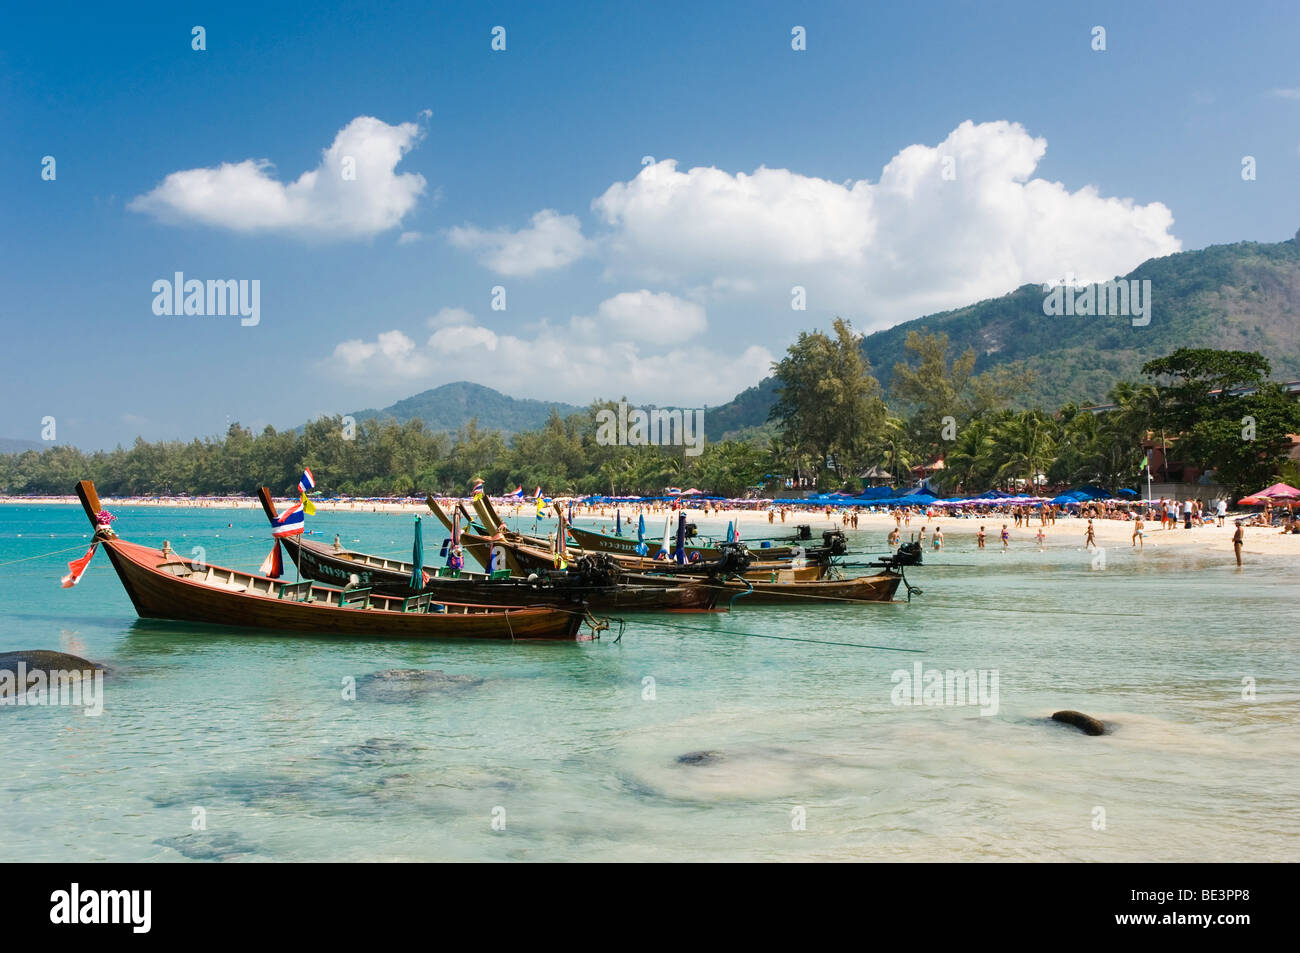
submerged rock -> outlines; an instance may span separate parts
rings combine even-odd
[[[726,760],[721,752],[710,750],[688,752],[677,757],[675,763],[696,766],[712,764]]]
[[[237,834],[227,832],[205,833],[158,839],[154,841],[156,845],[172,849],[189,859],[196,860],[222,862],[259,853],[256,847],[241,840]]]
[[[50,673],[70,673],[74,677],[89,671],[109,672],[105,666],[67,653],[45,650],[22,650],[0,653],[0,697],[6,697],[18,690],[17,682],[20,666],[30,681],[31,674],[39,671],[45,673],[48,681],[51,677]]]
[[[384,738],[371,738],[358,744],[346,745],[335,750],[335,758],[344,763],[363,766],[372,765],[381,765],[412,760],[419,758],[419,753],[425,751],[425,747],[398,739]]]
[[[1052,720],[1077,727],[1086,734],[1094,736],[1105,734],[1105,726],[1100,720],[1080,712],[1071,710],[1057,711],[1051,716]]]
[[[483,679],[472,676],[446,673],[440,670],[408,669],[394,669],[367,674],[357,681],[357,698],[388,702],[401,702],[432,694],[454,693],[482,685]]]

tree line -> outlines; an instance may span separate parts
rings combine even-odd
[[[235,422],[221,438],[149,442],[138,438],[131,447],[87,453],[68,445],[0,456],[0,490],[7,494],[67,494],[79,479],[90,478],[108,495],[250,495],[262,484],[287,493],[308,466],[325,495],[410,496],[429,492],[463,495],[477,478],[494,494],[522,488],[552,494],[657,495],[669,486],[692,486],[724,496],[774,493],[790,478],[822,490],[860,489],[859,473],[873,466],[892,474],[894,485],[913,484],[912,468],[944,461],[929,477],[945,493],[1094,483],[1113,491],[1143,481],[1144,441],[1160,433],[1177,461],[1215,472],[1218,483],[1249,491],[1281,478],[1295,484],[1300,476],[1288,455],[1291,434],[1300,433],[1300,403],[1269,379],[1269,363],[1257,353],[1186,348],[1142,366],[1143,381],[1119,381],[1109,391],[1110,408],[1098,411],[1070,403],[1053,411],[1016,405],[1033,379],[1017,364],[976,374],[976,353],[954,354],[945,334],[909,333],[905,360],[894,365],[888,400],[862,349],[861,338],[847,321],[836,319],[830,332],[803,332],[772,369],[779,387],[767,428],[755,428],[749,438],[709,442],[697,457],[680,446],[616,446],[597,440],[599,414],[618,405],[604,400],[566,418],[553,411],[541,429],[508,435],[471,420],[454,433],[430,431],[421,421],[368,420],[347,428],[342,417],[323,417],[295,430],[253,432]]]
[[[1270,363],[1258,353],[1185,347],[1142,365],[1142,381],[1117,381],[1107,393],[1109,404],[1099,409],[1069,403],[1053,411],[1015,406],[1034,379],[1020,364],[1003,365],[977,375],[974,349],[955,355],[945,334],[909,333],[904,346],[908,359],[894,365],[888,404],[850,323],[836,319],[831,333],[803,332],[774,369],[780,388],[770,416],[781,432],[773,453],[787,466],[816,477],[819,486],[847,485],[862,470],[876,466],[904,484],[915,468],[925,468],[933,487],[949,493],[1092,483],[1113,491],[1144,482],[1149,445],[1167,446],[1169,459],[1214,475],[1215,481],[1238,490],[1254,490],[1279,480],[1295,483],[1300,475],[1289,455],[1294,434],[1300,434],[1300,402],[1270,378]],[[928,469],[942,459],[942,469]]]

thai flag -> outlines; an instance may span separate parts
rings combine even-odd
[[[315,483],[314,478],[310,470],[305,468],[303,476],[299,481],[298,488],[301,493],[307,493],[315,488]]]
[[[299,535],[303,534],[305,527],[305,520],[302,503],[295,503],[288,508],[272,521],[272,531],[273,537],[279,538]]]
[[[484,492],[484,481],[481,479],[477,479],[474,483],[471,494],[473,499],[478,499],[482,497]]]
[[[509,497],[518,499],[522,499],[524,495],[522,485],[518,485],[515,491],[509,494],[508,493]]]

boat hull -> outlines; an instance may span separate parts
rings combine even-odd
[[[481,575],[447,577],[431,576],[419,592],[433,594],[440,599],[500,606],[552,605],[573,607],[585,604],[591,611],[711,611],[715,606],[717,593],[695,581],[665,587],[659,584],[596,586],[563,583],[556,585],[536,586],[522,578],[489,579]],[[410,584],[412,564],[344,550],[337,552],[327,545],[305,540],[283,539],[282,544],[304,578],[337,585],[347,585],[355,575],[358,584],[383,594],[406,596],[413,594]]]
[[[322,602],[297,602],[272,595],[281,582],[213,567],[211,571],[250,580],[253,587],[265,587],[266,594],[209,585],[173,574],[175,569],[194,566],[156,550],[117,539],[105,539],[103,545],[136,610],[142,618],[345,637],[520,639],[575,639],[585,613],[553,607],[525,607],[487,611],[481,606],[446,605],[446,612],[414,613],[398,611],[401,600],[392,600],[387,608],[349,608]],[[338,591],[321,589],[322,598],[336,597]]]
[[[824,605],[828,603],[891,602],[903,578],[898,574],[886,573],[843,580],[824,580],[809,582],[771,582],[753,579],[729,579],[725,581],[710,580],[705,584],[718,591],[720,601],[740,606],[760,604],[812,605]]]

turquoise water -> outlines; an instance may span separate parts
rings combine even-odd
[[[71,652],[112,666],[99,718],[72,708],[0,707],[0,860],[137,861],[478,860],[1299,860],[1299,569],[1280,556],[1238,573],[1225,558],[1111,551],[1104,570],[1073,545],[979,552],[961,535],[908,577],[925,591],[910,604],[737,609],[733,614],[631,617],[623,639],[569,644],[486,644],[334,641],[139,621],[102,553],[73,591],[58,588],[69,554],[11,562],[83,543],[86,522],[78,506],[0,506],[0,651],[41,648]],[[261,511],[114,508],[123,537],[188,552],[200,544],[212,563],[256,569],[270,545]],[[895,706],[893,672],[923,668],[998,671],[998,712],[984,717],[976,706]],[[322,514],[314,525],[372,552],[409,553],[410,515]],[[1094,739],[1044,719],[1061,708],[1080,709],[1114,724],[1113,733]],[[365,677],[389,669],[431,669],[472,679],[407,687]],[[765,639],[760,634],[918,649],[918,654]],[[850,535],[855,548],[882,549],[880,533]],[[348,677],[359,681],[356,700],[341,697]],[[1241,698],[1246,677],[1255,679],[1256,699]],[[429,520],[426,546],[441,541]]]

